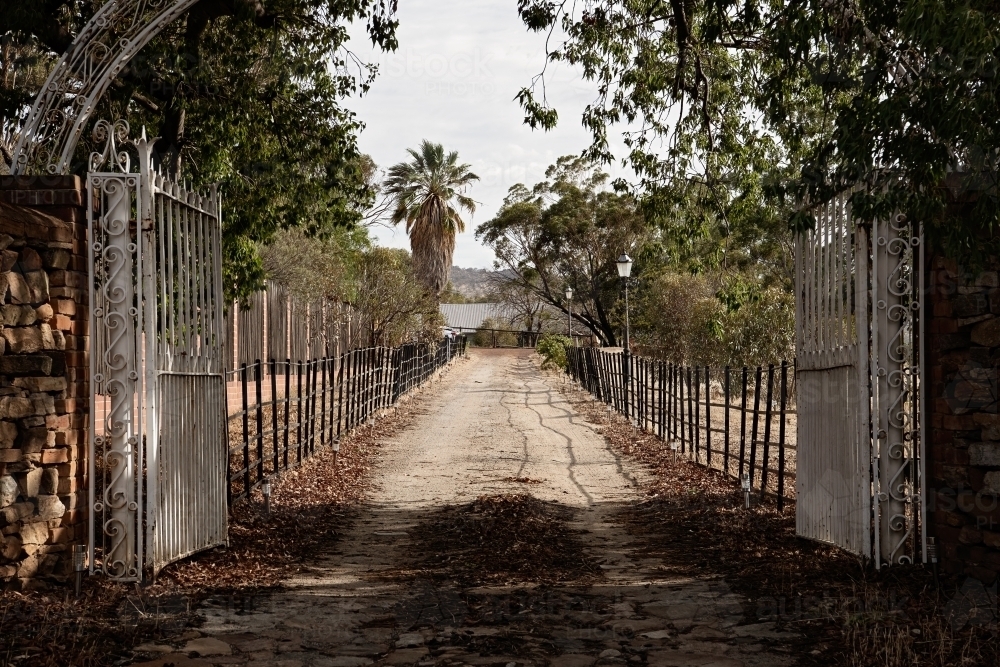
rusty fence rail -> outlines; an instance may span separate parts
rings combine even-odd
[[[743,481],[745,475],[755,495],[775,497],[779,509],[795,497],[796,454],[795,445],[797,423],[790,383],[795,369],[784,361],[766,366],[734,368],[727,367],[687,366],[630,354],[627,387],[622,352],[586,347],[568,348],[567,374],[597,399],[608,405],[608,409],[626,416],[636,427],[651,433],[671,446],[678,454]]]
[[[317,451],[330,446],[337,453],[341,437],[374,417],[429,380],[434,373],[453,359],[466,353],[467,338],[461,336],[435,344],[409,344],[394,348],[372,347],[352,350],[337,357],[324,357],[307,361],[271,360],[244,364],[228,373],[227,384],[237,390],[228,392],[229,405],[227,499],[230,507],[246,498],[268,478],[297,466]]]

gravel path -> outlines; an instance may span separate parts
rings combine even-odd
[[[222,602],[202,608],[206,624],[171,645],[147,646],[143,665],[159,667],[197,665],[271,665],[277,667],[363,667],[367,665],[475,665],[585,667],[592,665],[752,667],[794,665],[784,644],[795,635],[775,631],[771,624],[745,624],[743,602],[720,579],[679,578],[663,573],[660,562],[636,555],[647,536],[627,535],[618,516],[623,508],[639,499],[646,474],[638,465],[618,457],[560,394],[560,377],[541,373],[524,351],[476,350],[416,401],[414,423],[386,444],[374,491],[339,548],[276,591],[233,607]],[[503,585],[467,587],[445,577],[428,577],[413,567],[413,558],[420,555],[419,528],[433,522],[448,507],[465,506],[481,495],[529,493],[554,509],[594,567],[589,576],[566,582],[511,581]]]

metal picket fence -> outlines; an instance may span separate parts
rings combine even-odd
[[[775,498],[780,510],[788,500],[794,499],[796,416],[789,378],[791,367],[785,362],[752,368],[688,366],[637,356],[629,356],[629,383],[624,387],[622,351],[575,347],[568,349],[567,374],[611,409],[627,417],[636,427],[653,434],[692,460],[742,480],[746,477],[755,493]]]
[[[457,356],[465,355],[468,342],[463,335],[451,340],[445,340],[436,345],[409,344],[394,348],[374,347],[355,349],[336,357],[324,357],[307,361],[273,360],[244,364],[228,373],[229,387],[239,387],[237,411],[230,404],[227,499],[230,507],[246,498],[268,478],[300,464],[319,449],[331,446],[337,453],[341,438],[429,380],[434,373]]]

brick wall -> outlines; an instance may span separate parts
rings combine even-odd
[[[0,177],[0,586],[22,587],[48,579],[62,579],[71,573],[71,543],[86,541],[86,505],[84,479],[88,405],[86,255],[86,224],[82,185],[78,177]]]
[[[929,304],[925,305],[927,339],[928,403],[929,421],[927,453],[929,535],[938,537],[941,567],[947,571],[966,574],[991,584],[1000,572],[1000,414],[997,407],[1000,394],[1000,283],[997,270],[1000,262],[975,272],[941,256],[932,256],[929,263]]]

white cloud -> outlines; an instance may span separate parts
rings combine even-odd
[[[455,263],[460,266],[492,267],[493,253],[474,240],[474,227],[494,216],[509,187],[521,181],[530,185],[544,178],[544,170],[560,156],[578,153],[589,145],[589,135],[580,123],[581,111],[594,97],[594,87],[569,68],[550,65],[547,75],[547,96],[560,112],[560,125],[552,132],[533,131],[523,124],[523,112],[513,98],[543,67],[545,35],[529,33],[518,18],[514,0],[408,0],[399,4],[399,48],[394,54],[373,50],[361,24],[352,26],[350,48],[364,60],[380,64],[380,73],[368,94],[347,103],[367,126],[359,138],[361,150],[371,155],[384,168],[407,158],[405,150],[426,139],[443,144],[446,150],[456,150],[481,178],[468,193],[481,204],[456,246]],[[374,234],[384,246],[409,247],[403,228],[394,230],[375,229]]]

